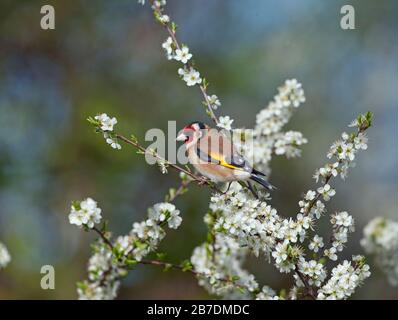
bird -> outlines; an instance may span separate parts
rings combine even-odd
[[[250,181],[254,181],[270,191],[277,189],[266,180],[266,175],[252,167],[247,160],[239,153],[229,137],[223,132],[210,127],[202,122],[194,121],[185,126],[178,135],[176,140],[184,142],[186,149],[189,161],[199,173],[216,183],[225,183],[229,182],[229,187],[232,181],[244,182],[256,198],[259,198]]]

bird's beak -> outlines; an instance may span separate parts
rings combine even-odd
[[[184,133],[181,133],[177,136],[176,141],[186,141],[187,137]]]

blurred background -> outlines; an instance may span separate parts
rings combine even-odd
[[[160,45],[167,37],[162,27],[155,23],[149,7],[138,5],[136,0],[56,1],[0,0],[0,240],[6,244],[13,258],[11,264],[0,272],[0,299],[73,299],[77,297],[75,283],[86,278],[86,265],[94,235],[83,232],[67,222],[71,201],[89,196],[97,200],[115,235],[127,233],[132,223],[145,217],[147,207],[162,200],[168,188],[177,185],[178,177],[173,171],[164,176],[126,145],[120,152],[112,150],[86,121],[87,116],[103,112],[118,118],[118,131],[128,135],[133,133],[142,141],[148,128],[167,129],[167,120],[177,120],[178,128],[193,120],[209,121],[202,109],[199,90],[187,87],[177,76],[177,63],[167,61]],[[191,48],[199,70],[211,83],[209,93],[217,93],[223,104],[218,114],[232,116],[235,127],[253,127],[256,115],[276,93],[276,88],[288,78],[296,78],[303,83],[307,101],[295,114],[287,128],[303,132],[309,140],[300,158],[291,160],[276,156],[272,162],[272,183],[280,188],[274,195],[273,204],[280,212],[296,214],[301,193],[315,185],[312,175],[315,169],[325,163],[328,148],[357,114],[370,110],[375,113],[374,127],[369,130],[369,150],[359,154],[357,165],[346,181],[336,180],[337,195],[330,204],[329,210],[347,210],[356,218],[357,229],[343,254],[344,258],[364,252],[359,244],[363,227],[372,217],[380,215],[398,220],[398,147],[398,112],[396,95],[398,86],[398,2],[393,0],[376,1],[258,0],[169,0],[166,11],[178,25],[179,38]],[[164,273],[155,267],[145,266],[132,271],[123,283],[119,298],[204,298],[208,296],[191,275],[175,272]],[[209,190],[192,186],[191,191],[176,202],[184,218],[180,230],[168,233],[160,249],[168,253],[168,260],[177,262],[190,256],[194,247],[205,239],[206,231],[202,220],[208,206]],[[398,299],[398,289],[391,288],[372,262],[372,276],[354,297],[364,299]],[[261,284],[267,284],[278,290],[291,286],[290,278],[280,274],[263,259],[248,259],[247,268],[254,273]],[[56,30],[44,32],[40,27],[40,7],[45,4],[54,5],[56,13]],[[341,30],[340,25],[340,9],[345,3],[354,5],[356,12],[356,30]],[[46,264],[54,265],[56,272],[56,289],[44,291],[40,287],[40,267]],[[331,231],[326,217],[321,224],[323,236],[328,237]]]

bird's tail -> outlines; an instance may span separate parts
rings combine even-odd
[[[258,183],[268,190],[271,191],[272,191],[276,189],[276,187],[272,185],[267,181],[266,181],[264,177],[265,176],[263,173],[256,171],[258,170],[253,170],[250,179]]]

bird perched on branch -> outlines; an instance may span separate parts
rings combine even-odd
[[[184,142],[186,147],[189,161],[202,175],[215,182],[221,182],[244,181],[252,193],[257,197],[258,196],[250,182],[250,180],[257,182],[265,188],[271,191],[275,189],[265,178],[265,174],[251,167],[248,161],[241,155],[237,151],[230,138],[224,133],[212,128],[201,122],[192,122],[184,127],[181,131],[176,140]]]

